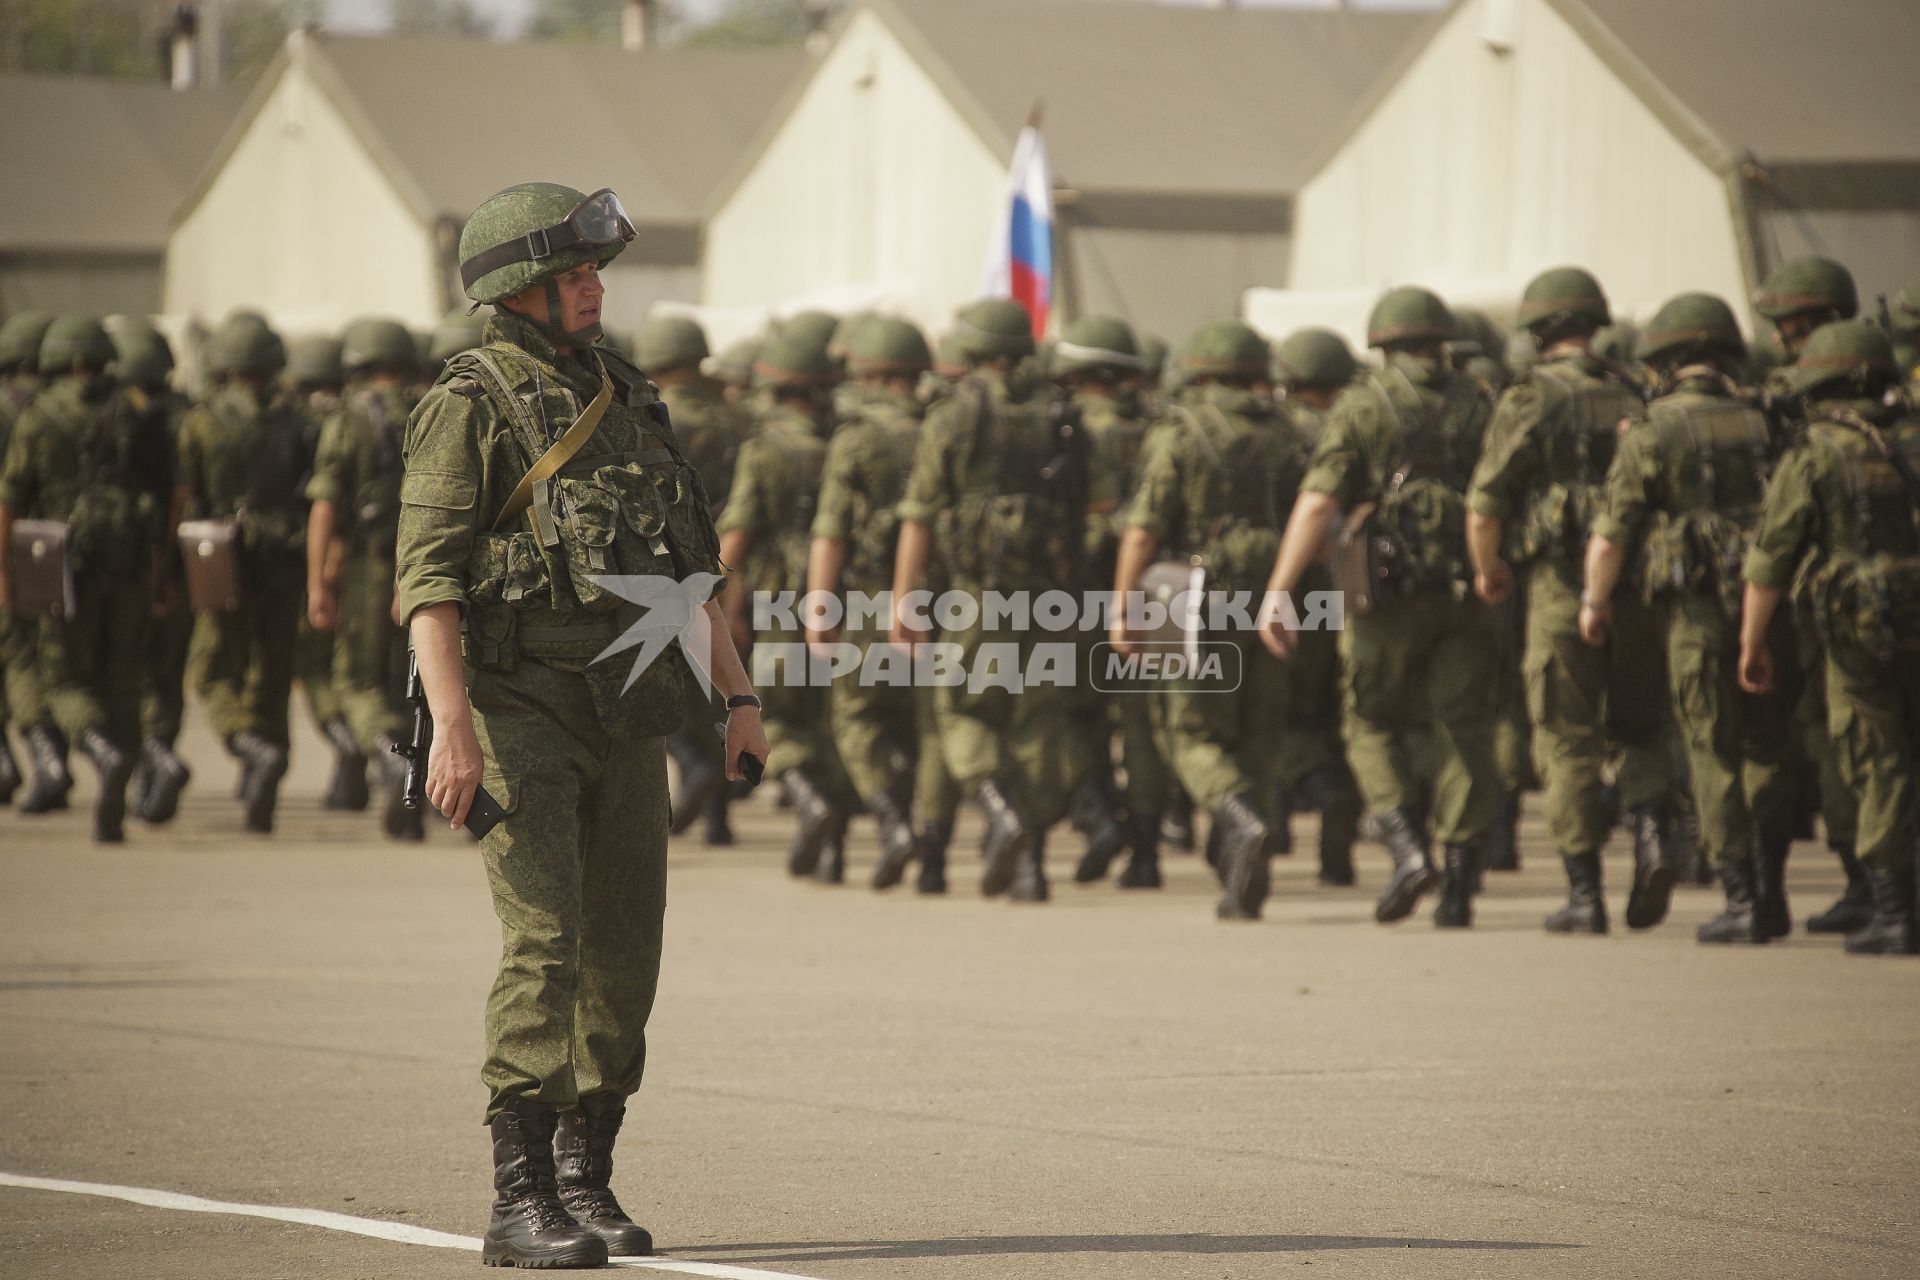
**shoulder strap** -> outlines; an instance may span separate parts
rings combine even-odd
[[[597,394],[566,432],[543,453],[518,483],[494,521],[493,528],[498,530],[514,521],[532,504],[535,487],[565,467],[591,437],[610,404],[612,393],[612,382],[596,352],[596,363],[601,375],[601,385]],[[511,415],[518,419],[524,410],[492,356],[482,348],[470,353]],[[536,429],[531,438],[540,438]]]
[[[1831,420],[1840,421],[1860,431],[1898,474],[1917,513],[1920,513],[1920,478],[1907,458],[1894,448],[1883,432],[1866,417],[1850,410],[1842,410],[1829,415]]]

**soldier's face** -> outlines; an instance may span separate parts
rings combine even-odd
[[[600,323],[604,290],[597,265],[588,262],[557,277],[560,316],[549,318],[549,323],[568,333],[578,333]]]

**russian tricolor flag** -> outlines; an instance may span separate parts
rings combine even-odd
[[[1037,123],[1029,123],[1018,137],[1010,171],[1007,210],[986,261],[982,285],[982,297],[1013,298],[1029,312],[1036,340],[1045,336],[1050,316],[1054,273],[1054,215],[1051,174],[1045,144]]]

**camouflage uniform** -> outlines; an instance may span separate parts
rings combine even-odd
[[[31,726],[46,723],[44,700],[35,669],[38,619],[16,617],[8,610],[0,607],[0,804],[8,803],[22,778],[5,736],[10,718],[24,732]],[[10,316],[0,328],[0,459],[4,459],[14,425],[39,388],[40,382],[35,366],[40,343],[54,316],[44,312],[21,312]],[[50,783],[39,788],[38,811],[56,804],[64,806],[65,792]]]

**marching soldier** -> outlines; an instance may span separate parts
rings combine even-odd
[[[9,720],[18,725],[23,735],[46,720],[43,690],[35,667],[39,625],[38,618],[17,617],[0,605],[0,804],[9,803],[22,780],[29,783],[19,811],[30,814],[65,806],[68,784],[63,751],[58,778],[43,778],[38,769],[36,750],[27,751],[29,775],[24,780],[5,736]],[[36,364],[40,344],[54,317],[47,312],[23,311],[8,317],[0,327],[0,460],[4,460],[14,424],[42,385]],[[0,543],[0,557],[7,551]]]

